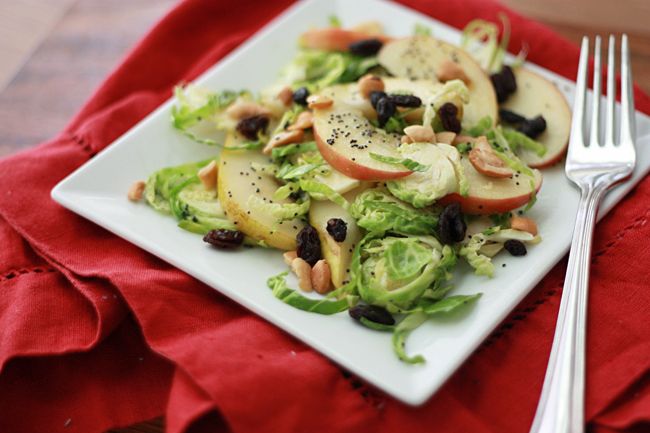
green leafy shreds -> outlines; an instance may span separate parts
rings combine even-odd
[[[232,146],[226,146],[223,148],[230,150],[257,150],[263,148],[265,144],[262,139],[253,141],[251,140],[244,141],[236,145]]]
[[[283,302],[295,308],[306,311],[326,315],[332,315],[346,310],[356,303],[355,296],[346,296],[345,298],[337,300],[323,299],[314,299],[305,297],[287,285],[285,278],[289,272],[284,272],[272,277],[267,280],[267,286],[271,289],[274,296]]]
[[[406,353],[405,347],[406,339],[411,332],[427,320],[427,314],[420,312],[407,315],[395,328],[392,338],[392,342],[393,350],[400,360],[410,364],[424,363],[425,359],[421,355],[409,356]]]
[[[278,222],[289,220],[306,215],[309,211],[310,205],[310,201],[308,198],[302,202],[280,203],[271,202],[263,199],[256,195],[252,195],[248,199],[247,203],[251,210],[254,209],[259,211],[260,213],[269,214]]]
[[[502,228],[508,228],[510,224],[510,220],[512,217],[512,213],[510,212],[506,212],[504,213],[498,214],[494,214],[490,215],[490,218],[493,224]]]
[[[544,156],[547,150],[545,146],[539,142],[514,129],[510,128],[504,127],[501,132],[509,144],[513,152],[517,153],[521,149],[525,149],[533,152],[539,156]]]
[[[421,23],[416,23],[413,30],[413,34],[415,35],[426,36],[430,36],[432,35],[432,31],[430,27]]]
[[[359,321],[360,323],[368,328],[372,329],[376,331],[385,332],[392,332],[396,329],[394,325],[388,325],[380,323],[375,322],[367,319],[365,317],[361,317]]]
[[[306,109],[302,106],[294,103],[289,110],[285,111],[283,115],[278,124],[270,136],[274,136],[285,130],[288,126],[292,124],[300,113]]]
[[[304,191],[314,198],[318,200],[326,199],[331,201],[342,207],[343,209],[348,210],[350,206],[349,202],[341,195],[328,186],[314,180],[300,179],[299,183],[300,189]]]
[[[400,165],[412,171],[422,172],[427,170],[430,167],[427,165],[421,164],[413,160],[406,158],[397,158],[389,156],[377,154],[371,152],[370,157],[375,160],[389,164],[394,165]]]
[[[506,15],[501,13],[499,17],[502,22],[503,30],[500,42],[499,39],[499,30],[495,24],[490,22],[478,19],[471,21],[464,29],[462,34],[461,47],[469,51],[479,63],[483,69],[490,73],[498,72],[502,69],[510,36],[510,26]]]
[[[293,193],[299,191],[299,184],[296,182],[290,182],[278,188],[275,192],[273,196],[273,200],[282,200],[287,198]]]
[[[351,215],[356,219],[359,226],[370,232],[382,234],[388,232],[419,235],[431,233],[436,229],[438,221],[437,215],[428,210],[422,209],[416,209],[394,197],[384,189],[378,188],[373,188],[364,191],[356,197],[350,208]]]
[[[459,255],[464,258],[471,267],[474,268],[476,275],[482,275],[492,277],[494,273],[494,266],[490,258],[484,255],[479,253],[480,248],[486,243],[486,235],[482,233],[478,233],[473,235],[467,244],[461,247],[459,251]]]
[[[460,152],[458,153],[464,154],[468,153],[472,150],[472,146],[471,143],[467,142],[465,143],[461,143],[457,145],[456,144],[456,149]]]
[[[294,155],[309,152],[316,152],[318,149],[315,141],[308,141],[310,142],[299,143],[295,143],[284,146],[273,148],[271,152],[271,156],[274,161]]]
[[[423,300],[419,303],[415,310],[430,315],[442,313],[450,313],[465,305],[476,300],[482,296],[482,293],[479,293],[471,295],[457,295],[451,296],[435,301]]]
[[[485,116],[479,120],[477,124],[473,126],[464,132],[464,135],[469,135],[475,137],[482,136],[480,135],[485,135],[491,130],[493,125],[493,121],[490,116]]]
[[[401,133],[408,125],[403,117],[398,115],[394,115],[389,118],[383,127],[384,130],[389,133]]]
[[[281,170],[277,173],[277,177],[283,180],[292,180],[297,179],[302,177],[323,165],[322,163],[307,163],[309,164],[295,165],[286,165],[282,167],[290,167],[285,171]]]
[[[341,27],[341,23],[340,18],[336,15],[333,14],[328,17],[328,20],[330,27],[336,28],[340,28]]]

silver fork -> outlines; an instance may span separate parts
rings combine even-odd
[[[600,102],[601,96],[601,37],[595,37],[593,96],[589,138],[585,137],[586,125],[586,95],[589,49],[588,37],[583,37],[577,77],[576,93],[569,146],[565,170],[568,178],[579,187],[581,193],[554,339],[540,399],[530,433],[582,433],[584,428],[585,350],[587,296],[593,233],[598,206],[601,199],[612,185],[631,175],[635,165],[635,133],[634,110],[628,41],[627,36],[623,34],[621,52],[621,94],[620,137],[616,143],[615,101],[616,97],[615,78],[615,37],[610,35],[608,45],[607,92],[604,140],[601,140]]]

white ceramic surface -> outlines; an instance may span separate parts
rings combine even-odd
[[[158,168],[202,159],[215,154],[217,149],[192,142],[173,129],[168,120],[171,101],[167,102],[99,154],[60,183],[51,193],[57,202],[185,271],[300,339],[356,374],[404,402],[415,405],[425,402],[566,252],[570,241],[578,194],[565,177],[562,165],[544,171],[544,183],[531,216],[537,220],[544,240],[540,245],[529,248],[526,258],[515,258],[505,254],[495,259],[496,276],[492,279],[474,276],[465,269],[455,280],[457,294],[481,291],[484,295],[475,306],[459,316],[431,320],[414,332],[408,340],[407,352],[424,354],[427,361],[424,365],[408,365],[399,361],[391,350],[390,335],[371,331],[355,324],[346,313],[327,317],[299,311],[275,299],[264,283],[268,277],[286,269],[278,252],[258,249],[224,253],[206,246],[198,236],[178,229],[173,219],[157,213],[143,203],[130,203],[125,194],[133,181],[143,179]],[[446,25],[396,4],[378,0],[304,0],[298,2],[248,41],[201,76],[197,83],[212,89],[243,88],[258,90],[274,81],[281,67],[293,57],[298,34],[313,26],[325,26],[329,16],[336,14],[346,26],[372,19],[384,22],[388,33],[394,35],[410,35],[416,23],[428,24],[436,37],[457,43],[460,32]],[[650,163],[649,140],[639,151],[638,165],[633,180],[612,191],[606,199],[603,211],[610,209],[648,170]],[[572,102],[574,86],[571,82],[534,65],[528,66],[553,80]],[[650,117],[639,114],[637,120],[639,137],[650,134]]]

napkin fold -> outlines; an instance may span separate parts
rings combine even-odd
[[[550,349],[566,263],[560,262],[431,400],[419,408],[405,406],[363,382],[313,350],[184,273],[54,203],[49,196],[53,186],[100,151],[170,96],[174,84],[195,78],[293,2],[286,0],[269,2],[210,0],[187,0],[172,10],[124,60],[59,136],[35,148],[0,161],[0,243],[0,424],[6,432],[94,432],[166,414],[168,432],[232,431],[237,433],[265,431],[354,432],[421,431],[499,433],[527,431],[532,420]],[[587,419],[592,432],[641,432],[650,429],[650,347],[648,343],[650,296],[645,280],[650,254],[650,181],[646,178],[596,227],[589,310]],[[579,49],[541,25],[521,17],[489,0],[409,1],[403,3],[459,28],[475,17],[496,21],[499,11],[508,14],[512,27],[510,50],[516,52],[525,41],[530,47],[529,59],[570,78],[575,75]],[[650,112],[650,99],[636,89],[637,109]]]

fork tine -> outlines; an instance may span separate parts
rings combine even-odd
[[[601,68],[601,36],[596,36],[594,44],[594,60],[593,83],[592,115],[591,120],[589,146],[598,146],[600,143],[600,109],[601,87],[602,87],[601,80],[602,75]]]
[[[606,119],[605,138],[604,140],[605,146],[614,146],[615,141],[614,112],[616,96],[615,77],[615,37],[610,34],[608,45],[607,85]]]
[[[570,137],[569,152],[576,152],[581,148],[585,146],[584,133],[585,102],[587,75],[587,67],[589,52],[589,39],[585,36],[582,40],[580,57],[576,81],[576,90],[573,113]]]
[[[633,83],[631,73],[628,38],[625,33],[622,37],[621,60],[621,133],[620,144],[621,146],[633,144],[636,135],[634,114],[635,115],[633,91]]]

